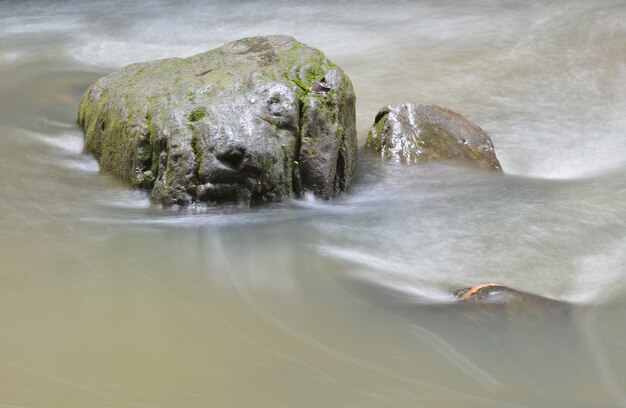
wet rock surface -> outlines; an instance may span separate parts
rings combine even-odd
[[[419,163],[431,161],[455,161],[474,165],[491,170],[501,171],[501,167],[496,155],[491,139],[482,129],[455,112],[438,106],[431,105],[399,104],[397,105],[388,105],[379,111],[366,139],[365,147],[379,153],[383,157],[409,163]]]
[[[325,200],[349,189],[356,165],[355,95],[349,78],[320,52],[286,36],[268,36],[242,39],[213,50],[187,58],[174,58],[130,65],[99,80],[86,91],[80,104],[78,121],[85,131],[85,146],[98,160],[103,170],[117,176],[135,186],[148,190],[153,203],[185,205],[196,202],[216,203],[229,202],[252,204],[296,197],[310,191]]]

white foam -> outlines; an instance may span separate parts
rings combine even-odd
[[[34,132],[30,132],[30,136],[40,142],[44,143],[61,151],[66,154],[77,155],[82,153],[84,144],[83,136],[78,132],[67,132],[54,135],[48,135]]]
[[[599,252],[580,256],[577,261],[579,267],[575,272],[573,278],[571,294],[567,300],[583,303],[596,303],[608,300],[607,296],[612,296],[616,293],[623,294],[626,290],[626,238],[605,247]]]

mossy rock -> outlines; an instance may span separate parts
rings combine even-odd
[[[399,104],[401,105],[388,105],[379,111],[366,139],[365,147],[378,153],[383,157],[407,163],[422,163],[430,161],[454,161],[462,163],[475,165],[492,170],[501,171],[501,167],[494,150],[493,144],[488,134],[456,112],[434,105]]]
[[[116,175],[134,186],[148,190],[153,202],[168,205],[176,204],[236,202],[250,204],[297,197],[308,191],[327,199],[348,190],[356,167],[357,145],[355,125],[355,96],[351,82],[339,67],[327,59],[323,53],[285,35],[246,38],[188,58],[176,58],[133,64],[98,80],[84,94],[79,109],[78,122],[85,131],[85,148],[97,158],[103,171]]]

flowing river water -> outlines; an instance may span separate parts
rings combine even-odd
[[[626,4],[624,0],[566,1],[469,0],[292,2],[288,1],[17,1],[1,0],[0,13],[0,408],[138,407],[626,407]],[[103,75],[132,62],[198,53],[240,38],[260,34],[288,34],[323,51],[352,78],[357,95],[357,126],[361,146],[378,109],[389,103],[435,103],[458,111],[491,134],[505,176],[437,164],[416,168],[380,161],[362,152],[353,193],[328,202],[306,199],[250,209],[163,209],[150,205],[147,196],[100,172],[96,161],[83,151],[83,135],[76,122],[78,100],[88,85]],[[568,303],[538,311],[483,311],[449,306],[451,290],[486,282],[496,282]]]

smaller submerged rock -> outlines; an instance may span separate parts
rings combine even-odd
[[[434,160],[438,161],[449,160],[475,164],[481,167],[501,172],[501,167],[496,155],[492,142],[488,134],[456,112],[434,105],[393,104],[386,106],[379,111],[366,139],[365,147],[379,153],[384,157],[408,163],[420,163]]]
[[[460,289],[453,293],[459,302],[467,304],[481,304],[526,303],[531,303],[535,304],[542,303],[551,303],[557,301],[536,295],[520,291],[501,285],[494,283],[487,283],[478,285],[473,287]]]
[[[526,318],[535,323],[548,322],[557,323],[569,319],[571,311],[571,305],[565,302],[517,290],[495,283],[485,283],[473,287],[460,289],[452,293],[457,300],[456,305],[468,312],[475,308],[480,312],[492,312],[504,314],[518,322],[522,321]]]

